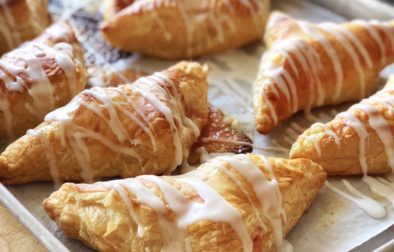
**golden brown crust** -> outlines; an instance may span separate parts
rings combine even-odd
[[[64,110],[54,114],[61,117],[61,120],[47,120],[32,131],[7,147],[0,157],[0,181],[9,184],[15,184],[31,182],[52,180],[51,172],[54,168],[59,171],[58,179],[65,181],[82,181],[88,178],[95,179],[115,176],[130,177],[142,174],[161,174],[174,169],[174,161],[177,151],[169,121],[154,102],[149,101],[139,90],[134,88],[136,83],[107,88],[87,90],[79,94]],[[199,130],[205,125],[208,113],[207,92],[207,69],[196,63],[182,62],[160,73],[172,82],[172,87],[168,81],[160,80],[150,88],[164,90],[157,93],[151,93],[162,99],[172,111],[179,136],[183,161],[187,158],[189,149],[198,137],[188,119],[182,119],[175,115],[182,112]],[[113,105],[106,105],[99,98],[104,91]],[[142,122],[146,120],[144,128],[128,115],[131,113]],[[167,98],[162,96],[167,88],[174,94]],[[118,137],[121,132],[119,128],[124,130],[127,137],[123,140]],[[156,143],[152,142],[148,133],[149,127],[152,131],[153,137]],[[56,161],[56,165],[50,165],[51,156],[47,155],[53,155]],[[179,104],[179,113],[175,109],[175,101]],[[112,106],[116,109],[114,113],[109,112]],[[141,80],[140,84],[148,85]],[[66,116],[66,124],[62,123]],[[66,135],[64,144],[61,142]],[[42,138],[47,139],[48,145]],[[87,153],[82,152],[86,149]]]
[[[394,50],[389,34],[394,32],[394,22],[380,23],[366,23],[367,28],[358,20],[337,25],[325,23],[319,24],[311,24],[295,20],[282,13],[274,12],[268,21],[265,42],[269,50],[262,56],[260,72],[254,84],[254,106],[256,125],[258,131],[265,134],[270,132],[278,123],[292,116],[295,112],[329,104],[337,104],[347,101],[355,101],[368,96],[374,92],[378,84],[379,74],[382,68],[394,61]],[[305,32],[304,28],[312,30],[311,34]],[[279,84],[282,77],[285,84]],[[371,29],[373,34],[379,36],[376,38],[371,35]],[[381,51],[380,42],[383,47],[383,54]],[[366,60],[369,57],[370,63]],[[320,37],[319,41],[315,37]],[[337,58],[339,63],[335,63]]]
[[[4,75],[0,80],[0,100],[9,104],[9,113],[13,116],[9,120],[10,125],[7,127],[12,128],[12,137],[7,130],[6,114],[1,106],[0,110],[0,137],[7,137],[11,138],[18,137],[24,134],[27,130],[36,126],[42,121],[45,114],[68,103],[72,97],[85,88],[86,82],[86,70],[84,64],[84,56],[83,52],[71,26],[66,23],[62,22],[53,25],[39,37],[4,55],[0,59],[0,75]],[[63,46],[66,42],[71,49],[67,48],[64,50],[71,50],[70,63],[74,69],[64,70],[55,57],[65,57],[55,50],[58,46]],[[46,85],[48,80],[51,87],[44,87],[48,90],[53,87],[51,97],[32,95],[35,89],[42,93],[41,86]],[[7,86],[6,80],[17,80],[19,77],[24,83],[22,88],[15,90]],[[47,99],[53,100],[53,104],[46,103],[44,107],[35,105]],[[42,65],[38,67],[30,63],[32,57],[37,59],[36,63]],[[71,71],[75,78],[67,79]],[[41,71],[45,72],[45,77],[39,76]],[[19,69],[11,73],[12,69]],[[32,76],[33,71],[36,76]],[[28,109],[30,108],[40,108],[38,109]]]
[[[354,127],[343,114],[338,114],[334,119],[322,126],[313,126],[305,131],[297,140],[293,145],[290,154],[290,158],[308,158],[319,164],[324,168],[328,175],[362,175],[362,171],[360,147],[362,145],[361,138],[364,134],[360,134],[357,130],[366,130],[365,158],[368,170],[368,174],[383,174],[391,171],[386,148],[375,130],[371,125],[369,120],[371,116],[379,115],[386,121],[390,131],[394,134],[394,115],[392,112],[393,107],[387,103],[382,94],[390,97],[394,97],[394,92],[392,88],[394,81],[393,77],[383,90],[379,92],[367,99],[362,101],[361,104],[367,104],[377,111],[371,114],[367,112],[360,107],[352,107],[345,113],[349,113],[361,122],[362,127]],[[338,144],[336,143],[332,133],[328,134],[325,128],[333,132],[338,138]],[[317,149],[314,144],[318,145]]]
[[[158,0],[141,2],[127,1],[127,7],[118,0],[107,0],[105,19],[101,27],[104,38],[115,47],[130,52],[136,52],[167,59],[181,59],[216,53],[248,44],[261,38],[269,9],[269,0],[242,1],[238,0],[217,0],[214,7],[209,1],[192,1]],[[212,7],[206,7],[208,3]]]
[[[137,225],[130,216],[129,209],[116,191],[103,184],[65,184],[44,201],[44,208],[48,214],[68,236],[81,240],[90,246],[101,251],[143,251],[148,248],[152,251],[160,251],[165,243],[158,219],[164,218],[171,222],[175,222],[176,214],[167,203],[166,196],[156,184],[150,182],[143,177],[137,177],[144,187],[159,197],[166,206],[166,214],[159,217],[153,209],[137,200],[143,195],[133,195],[132,191],[127,192],[127,197],[132,203],[133,211],[140,219],[144,232],[142,237],[137,236]],[[262,231],[252,206],[258,204],[259,200],[251,185],[225,161],[213,162],[209,161],[197,168],[197,173],[204,177],[203,181],[236,209],[241,214],[243,223],[246,227],[249,235],[253,242],[254,251],[276,251],[274,229],[261,207],[257,210],[262,214],[263,221],[268,229]],[[309,160],[303,159],[290,160],[270,158],[269,163],[278,182],[282,200],[282,206],[287,219],[282,219],[283,237],[296,224],[303,213],[309,206],[324,183],[326,175],[320,166]],[[242,251],[242,242],[228,222],[200,221],[187,227],[187,238],[191,247],[192,251]],[[190,201],[201,202],[201,196],[188,184],[179,180],[175,177],[163,177],[162,179],[171,185],[184,195]],[[267,167],[265,167],[260,157],[255,155],[247,155],[263,172],[268,179],[272,178]],[[221,169],[231,172],[239,181],[238,185],[225,174]],[[240,185],[253,197],[246,198],[245,191],[240,190]],[[179,230],[171,230],[172,237],[179,235]]]
[[[6,1],[2,4],[0,4],[0,55],[8,51],[13,49],[23,42],[34,38],[43,32],[46,27],[50,24],[51,20],[48,11],[48,0],[15,0],[13,1]]]

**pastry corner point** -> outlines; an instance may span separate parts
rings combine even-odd
[[[255,123],[256,129],[259,133],[264,134],[269,134],[274,126],[275,126],[273,120],[270,116],[260,113],[258,113],[255,118]]]

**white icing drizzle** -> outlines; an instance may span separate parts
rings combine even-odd
[[[346,124],[354,129],[359,137],[359,161],[363,174],[367,174],[368,166],[365,153],[366,151],[366,141],[369,135],[366,129],[363,124],[352,112],[348,111],[339,113],[337,117],[341,117],[345,119]]]
[[[278,96],[280,91],[284,94],[285,98],[288,102],[290,111],[294,112],[298,110],[298,99],[295,81],[299,78],[299,70],[302,69],[307,75],[307,82],[311,95],[308,96],[308,101],[304,109],[307,116],[312,121],[320,121],[311,115],[310,110],[314,104],[319,106],[324,103],[326,96],[319,76],[319,72],[324,71],[320,57],[313,47],[301,38],[293,37],[294,38],[285,39],[274,44],[270,50],[263,55],[257,81],[263,81],[256,93],[261,96],[270,113],[275,125],[278,121],[278,116],[276,110],[264,91],[265,87],[270,86],[271,90]],[[317,25],[310,24],[303,21],[298,21],[299,26],[305,34],[321,45],[331,61],[336,78],[334,95],[331,97],[334,101],[339,99],[341,94],[345,75],[340,56],[330,37],[334,38],[338,42],[342,45],[345,51],[349,56],[359,77],[360,93],[360,97],[364,97],[366,90],[366,79],[363,60],[368,68],[373,68],[373,63],[371,57],[365,46],[358,37],[352,30],[336,24],[330,23],[324,23]],[[394,36],[389,24],[374,20],[369,22],[363,21],[353,21],[353,23],[361,25],[371,36],[378,46],[381,52],[381,59],[382,65],[386,61],[385,56],[387,50],[383,39],[377,28],[381,28],[385,36],[389,39],[392,46],[394,49]],[[270,59],[277,59],[278,53],[283,55],[282,63],[278,66]],[[289,65],[291,69],[285,69],[286,61]],[[301,64],[298,70],[296,63]],[[264,78],[272,79],[270,81]]]
[[[259,72],[264,73],[263,76],[267,76],[273,80],[276,85],[275,85],[285,96],[289,104],[289,108],[292,112],[294,109],[294,102],[292,105],[291,100],[292,98],[298,94],[294,93],[293,94],[294,89],[289,89],[289,87],[286,82],[284,76],[286,71],[283,66],[278,66],[280,67],[275,66],[271,61],[265,61],[265,57],[269,58],[270,56],[270,51],[263,55],[263,57],[262,62],[266,62],[267,63],[261,65]]]
[[[229,30],[234,34],[237,32],[236,27],[236,23],[231,14],[235,12],[234,2],[227,0],[223,1],[223,4],[228,8],[217,11],[218,5],[216,2],[209,1],[187,0],[175,0],[174,4],[179,11],[179,15],[183,20],[185,32],[185,47],[186,53],[189,57],[193,56],[194,52],[193,50],[200,50],[212,41],[216,41],[220,43],[224,43],[226,39],[225,34],[225,30]],[[152,16],[159,26],[165,39],[170,42],[172,40],[172,36],[168,29],[165,26],[165,20],[156,12],[154,4],[146,1],[135,1],[132,4],[133,11],[137,13],[143,9],[149,10]],[[236,3],[241,5],[246,8],[252,17],[256,29],[260,29],[261,20],[259,15],[262,11],[263,7],[260,1],[243,0]],[[209,23],[213,28],[215,32],[215,36],[212,38],[199,45],[195,43],[196,30],[200,26],[204,26],[204,22]],[[162,2],[163,6],[168,3]]]
[[[86,139],[92,139],[96,140],[114,152],[135,158],[137,162],[142,162],[134,147],[141,144],[146,144],[135,140],[128,133],[126,120],[121,119],[121,113],[141,128],[149,137],[153,152],[157,151],[157,145],[156,134],[152,124],[144,114],[134,107],[133,102],[129,97],[120,90],[116,88],[106,88],[94,87],[81,93],[72,100],[69,104],[50,113],[45,117],[45,121],[49,123],[57,123],[59,127],[59,136],[63,147],[68,141],[81,169],[81,175],[85,181],[92,181],[94,176],[91,165],[89,149],[86,143]],[[181,164],[188,154],[181,142],[181,138],[180,134],[186,134],[184,125],[191,129],[191,133],[197,138],[200,133],[199,128],[190,118],[186,117],[183,107],[180,103],[181,99],[179,92],[173,81],[161,73],[157,73],[149,77],[141,78],[131,85],[129,87],[139,94],[158,110],[169,124],[175,149],[173,166],[169,167],[168,173],[174,170],[177,166]],[[108,139],[99,133],[92,130],[80,127],[73,120],[73,112],[79,108],[81,105],[98,116],[105,124],[107,124],[116,138],[115,141]],[[100,104],[96,106],[82,100],[84,96],[89,96]],[[58,169],[52,164],[57,162],[48,162],[52,169]],[[113,99],[113,94],[122,98],[124,99]],[[52,152],[48,147],[45,151]]]
[[[166,198],[169,208],[177,214],[177,225],[180,231],[184,232],[187,227],[205,220],[217,222],[226,222],[230,224],[237,233],[243,244],[244,251],[250,251],[252,247],[252,243],[247,230],[242,221],[242,218],[239,212],[207,184],[200,180],[195,178],[183,177],[179,180],[193,187],[204,202],[202,203],[193,201],[187,198],[180,192],[162,179],[158,177],[150,176],[141,176],[144,180],[152,182],[159,186]],[[207,209],[211,209],[208,212]]]
[[[286,135],[283,139],[287,144],[291,146],[294,142],[295,141],[291,138],[287,136]]]
[[[10,5],[13,3],[8,3],[7,0],[0,0],[0,34],[4,37],[7,44],[7,49],[12,49],[16,47],[23,42],[23,38],[21,36],[21,30],[26,28],[34,30],[34,34],[37,35],[42,31],[47,23],[47,17],[41,17],[37,14],[37,10],[33,8],[35,4],[26,3],[27,11],[27,15],[28,19],[22,23],[17,23],[15,18],[16,12],[11,10]]]
[[[260,213],[259,212],[259,206],[256,206],[256,205],[252,199],[252,195],[246,190],[241,182],[232,172],[225,168],[221,166],[218,166],[219,170],[224,174],[234,183],[235,183],[246,197],[249,203],[251,204],[253,212],[257,219],[262,230],[266,230],[267,228],[262,219],[262,217]]]
[[[368,68],[372,68],[373,67],[373,63],[370,55],[368,52],[368,51],[365,46],[352,30],[339,26],[337,26],[336,29],[341,33],[349,40],[350,40],[357,50],[361,55],[365,62]]]
[[[335,143],[338,147],[339,149],[341,148],[340,141],[340,140],[337,134],[330,129],[326,124],[322,123],[315,123],[310,127],[310,131],[313,131],[314,128],[320,128],[324,130],[324,134],[316,134],[304,135],[304,134],[299,137],[304,138],[312,142],[319,158],[321,157],[322,151],[320,146],[320,142],[321,138],[325,135],[327,135],[333,138],[334,138]]]
[[[336,78],[336,82],[335,91],[333,98],[334,100],[338,99],[341,93],[342,89],[344,75],[341,62],[338,54],[335,48],[332,44],[322,32],[319,28],[312,25],[306,22],[300,21],[298,23],[300,27],[304,32],[306,34],[312,38],[320,43],[327,54],[331,60],[335,74]]]
[[[386,154],[388,161],[388,165],[394,170],[394,137],[391,131],[390,126],[385,118],[381,115],[379,111],[375,109],[372,105],[370,105],[365,101],[360,103],[353,106],[353,108],[361,109],[367,113],[369,118],[369,123],[372,128],[376,133],[383,144]],[[394,99],[391,100],[394,101]]]
[[[0,25],[2,27],[1,32],[2,30],[3,35],[6,39],[9,48],[13,48],[17,46],[17,45],[21,43],[20,36],[16,25],[17,25],[12,12],[11,11],[6,0],[0,0],[0,9],[2,10],[4,18],[5,18],[5,23],[1,22]]]
[[[377,219],[382,218],[385,216],[386,212],[384,208],[376,201],[366,196],[359,191],[351,185],[348,181],[344,180],[342,180],[342,182],[345,186],[347,190],[353,194],[354,195],[352,195],[341,190],[332,185],[327,181],[325,183],[326,186],[332,191],[339,194],[341,196],[353,202],[357,205],[370,216]]]
[[[366,142],[369,136],[366,125],[354,115],[355,110],[364,111],[368,117],[368,123],[370,127],[376,134],[383,145],[387,159],[387,164],[394,172],[394,136],[391,130],[391,125],[384,117],[379,110],[377,110],[373,104],[379,103],[386,106],[388,109],[392,109],[394,104],[394,97],[390,86],[381,91],[353,106],[347,111],[339,114],[336,116],[345,119],[345,124],[355,130],[359,138],[359,161],[363,175],[363,181],[367,183],[373,193],[389,200],[394,205],[394,183],[382,178],[375,178],[368,176],[368,163],[366,157]],[[384,208],[375,201],[358,191],[348,182],[344,180],[343,182],[347,190],[359,197],[354,197],[338,189],[327,183],[327,186],[332,190],[338,193],[344,197],[356,203],[373,218],[382,218],[385,214]],[[309,136],[302,135],[313,142],[320,158],[321,154],[320,145],[316,143],[316,139],[320,140],[323,135],[314,134]],[[324,124],[314,124],[311,128],[318,126],[325,128],[325,134],[335,138],[338,145],[340,148],[338,136],[333,132],[328,130],[328,126]]]
[[[284,211],[281,205],[282,200],[278,184],[273,174],[272,168],[268,160],[264,156],[260,156],[272,179],[268,180],[260,169],[245,155],[235,155],[237,156],[225,157],[221,157],[214,160],[211,162],[221,161],[230,164],[231,168],[241,175],[251,186],[260,203],[260,207],[263,208],[263,215],[267,217],[271,224],[275,235],[277,248],[281,249],[283,237],[281,215],[285,216]],[[216,167],[224,167],[218,163],[217,163]],[[262,226],[263,230],[267,230],[265,226]]]
[[[136,213],[130,198],[130,193],[134,195],[136,201],[151,208],[156,214],[162,237],[164,242],[162,251],[178,251],[191,249],[191,245],[188,239],[187,228],[202,221],[224,222],[230,224],[242,243],[243,251],[252,251],[253,246],[251,236],[246,228],[240,211],[233,206],[209,185],[204,181],[208,178],[200,170],[195,170],[187,174],[172,177],[175,182],[189,185],[202,200],[198,201],[189,198],[165,178],[151,175],[145,175],[132,179],[118,180],[96,183],[110,189],[114,189],[118,194],[129,210],[131,219],[137,224],[137,236],[143,239],[145,232],[141,217]],[[282,248],[282,228],[281,217],[284,213],[281,204],[281,197],[277,181],[276,181],[269,163],[265,158],[261,158],[272,179],[267,179],[262,171],[245,155],[237,155],[229,157],[220,157],[209,160],[210,164],[215,166],[221,172],[235,183],[245,195],[252,205],[254,213],[262,228],[266,230],[262,217],[263,216],[269,220],[274,230],[278,248]],[[246,190],[239,176],[247,181],[259,201],[260,207],[252,204],[252,194]],[[159,188],[162,196],[155,195],[151,186],[147,187],[148,183]],[[175,213],[175,219],[170,222],[167,218],[169,210]],[[263,209],[260,214],[258,208]],[[226,162],[230,166],[225,166]]]
[[[229,223],[236,232],[242,242],[244,251],[252,251],[252,241],[244,223],[240,212],[228,202],[218,193],[205,183],[202,181],[193,177],[188,178],[184,177],[179,180],[184,182],[193,187],[204,202],[203,204],[195,205],[193,210],[191,212],[191,216],[186,217],[184,220],[184,225],[190,225],[197,222],[205,220],[211,220],[219,222],[223,221]]]
[[[296,140],[299,134],[293,129],[292,128],[288,128],[284,131],[286,131],[286,133],[291,139]]]
[[[359,25],[366,29],[367,31],[375,42],[376,42],[379,48],[381,55],[381,63],[383,66],[386,60],[386,49],[385,44],[379,33],[376,29],[376,28],[366,21],[362,20],[355,20],[351,22]]]
[[[309,96],[305,109],[308,113],[314,103],[318,105],[323,104],[325,97],[325,93],[319,76],[318,71],[323,68],[320,61],[319,56],[315,49],[304,41],[297,38],[280,41],[272,47],[270,51],[264,54],[261,63],[258,80],[263,77],[269,77],[273,82],[266,80],[261,86],[257,93],[258,94],[263,94],[263,99],[270,111],[270,113],[276,125],[278,120],[278,116],[271,102],[263,91],[265,86],[270,86],[277,96],[279,95],[276,89],[277,87],[284,94],[289,104],[289,111],[296,112],[299,108],[299,104],[296,83],[296,81],[299,77],[299,72],[296,67],[296,61],[300,64],[303,70],[310,78],[308,82],[309,89],[313,95]],[[277,66],[272,63],[270,59],[271,55],[275,55],[279,53],[283,55],[283,60],[288,62],[290,67],[296,78],[293,77],[292,73],[288,71],[282,66]]]
[[[168,30],[165,25],[163,21],[155,11],[150,11],[151,14],[158,24],[160,28],[163,32],[164,37],[167,41],[171,41],[172,39],[172,35]]]
[[[167,212],[166,207],[159,197],[158,197],[149,189],[138,179],[131,178],[124,180],[116,180],[105,182],[99,182],[98,184],[102,185],[108,188],[114,188],[118,193],[123,190],[125,191],[120,193],[123,194],[122,199],[125,203],[131,213],[131,218],[136,221],[137,226],[138,224],[137,235],[140,237],[144,237],[144,228],[141,221],[139,216],[135,212],[133,208],[127,192],[131,192],[136,198],[139,203],[147,206],[154,210],[156,214],[158,223],[161,229],[161,234],[163,238],[164,242],[162,252],[179,251],[183,248],[182,243],[180,244],[178,243],[179,239],[177,233],[172,232],[177,229],[176,228],[175,224],[169,221],[166,217]]]
[[[29,66],[28,71],[30,78],[34,83],[28,91],[29,95],[33,98],[33,104],[26,103],[25,106],[30,112],[33,115],[40,119],[44,117],[47,112],[53,110],[55,107],[54,97],[53,94],[54,90],[52,85],[47,76],[39,59],[34,56],[27,56],[26,61],[27,65]]]
[[[389,39],[391,44],[391,50],[394,51],[394,39],[393,28],[390,22],[382,22],[375,20],[371,20],[370,23],[376,25],[381,25],[381,27],[383,30],[385,34]]]
[[[325,23],[320,25],[319,26],[319,27],[332,36],[342,45],[351,58],[352,60],[358,75],[361,89],[360,96],[361,98],[365,97],[365,78],[364,71],[362,67],[361,62],[355,49],[347,37],[338,31],[337,30],[338,25],[337,25],[330,23]]]
[[[157,92],[164,94],[168,98],[169,94],[161,87],[156,83],[154,79],[145,77],[140,79],[130,87],[137,91],[141,94],[141,95],[158,109],[162,113],[169,124],[171,132],[173,137],[173,141],[175,149],[175,155],[174,164],[170,171],[174,170],[176,167],[182,163],[183,151],[179,133],[178,129],[175,122],[177,117],[178,121],[180,118],[173,114],[170,107],[169,107],[162,101],[158,97],[154,95]]]
[[[28,130],[26,135],[38,136],[40,141],[42,145],[45,150],[51,150],[49,151],[44,151],[44,154],[49,164],[50,169],[50,173],[53,179],[56,188],[58,188],[61,184],[59,172],[58,168],[57,170],[56,158],[52,150],[52,148],[48,138],[47,139],[41,131]]]
[[[45,72],[42,64],[40,58],[49,55],[54,57],[55,61],[63,70],[69,84],[71,95],[75,95],[81,87],[76,86],[78,82],[76,78],[75,67],[76,63],[72,60],[73,54],[72,45],[63,42],[57,44],[52,48],[44,44],[37,45],[33,43],[27,44],[0,59],[0,79],[4,84],[6,88],[6,92],[22,92],[26,89],[32,99],[32,103],[26,103],[25,107],[31,114],[41,120],[47,112],[53,110],[55,107],[54,89]],[[4,115],[4,122],[9,139],[13,138],[11,105],[7,100],[7,94],[0,94],[0,110]],[[25,66],[15,65],[10,62],[9,58],[13,57],[18,58],[25,62]],[[25,74],[32,83],[30,86],[18,75]]]
[[[46,52],[48,52],[54,55],[56,63],[62,68],[67,79],[70,92],[72,96],[78,94],[82,87],[78,87],[79,82],[77,79],[75,68],[76,63],[74,63],[73,58],[74,57],[72,45],[64,42],[56,43],[53,48],[43,44],[39,46]]]
[[[291,122],[290,125],[295,131],[298,131],[298,133],[303,133],[305,130],[306,129],[299,124],[295,122]]]
[[[121,184],[119,180],[118,182],[111,183],[112,188],[115,189],[120,196],[123,202],[127,205],[129,212],[130,215],[133,220],[137,225],[137,234],[139,238],[143,237],[144,233],[143,225],[139,217],[136,213],[129,198],[127,191],[123,188],[122,183]],[[101,184],[105,186],[105,184],[103,183]]]
[[[388,181],[383,179],[384,178],[376,178],[366,175],[362,178],[365,183],[367,183],[370,188],[372,192],[385,198],[389,200],[394,207],[394,183]]]

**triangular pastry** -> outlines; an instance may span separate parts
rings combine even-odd
[[[132,179],[117,180],[92,184],[78,184],[66,183],[42,203],[48,215],[56,222],[66,235],[80,240],[99,251],[279,251],[283,245],[282,239],[297,222],[316,196],[319,190],[324,184],[327,175],[320,166],[307,159],[290,160],[253,155],[240,154],[212,159],[195,170],[184,175],[159,177],[151,175],[140,176]]]
[[[39,37],[4,55],[0,59],[0,137],[7,137],[11,139],[25,134],[26,130],[34,127],[43,121],[45,114],[68,103],[73,97],[85,88],[86,82],[86,71],[84,64],[83,52],[71,26],[64,22],[60,22],[50,27]]]
[[[75,97],[69,104],[46,115],[44,122],[7,147],[0,157],[0,181],[9,184],[54,180],[57,184],[61,181],[92,181],[96,179],[115,176],[128,177],[144,174],[161,174],[171,172],[187,158],[191,146],[195,143],[208,116],[207,88],[207,68],[196,63],[182,62],[164,71],[138,79],[135,83],[105,88],[97,87],[85,90]]]
[[[167,59],[181,59],[216,53],[239,47],[260,39],[263,35],[265,23],[269,13],[269,0],[220,0],[216,1],[206,0],[150,0],[134,1],[108,0],[106,5],[104,21],[101,27],[104,38],[115,47],[130,52],[136,52]]]
[[[331,121],[325,124],[319,123],[314,124],[299,137],[292,147],[290,155],[291,158],[308,158],[321,165],[329,175],[348,175],[371,174],[380,174],[388,172],[394,169],[394,75],[382,90],[370,97],[351,107],[345,112],[339,114]]]
[[[268,22],[265,35],[265,41],[268,51],[263,54],[257,79],[254,84],[254,110],[257,130],[262,133],[268,133],[279,123],[302,109],[309,113],[311,108],[330,104],[337,104],[347,101],[359,100],[372,94],[377,86],[379,77],[379,72],[387,65],[394,62],[394,21],[386,22],[356,20],[340,24],[328,23],[314,24],[302,21],[297,21],[282,13],[274,12]]]
[[[48,0],[2,0],[0,3],[0,55],[15,48],[25,41],[32,39],[42,33],[46,27],[50,24],[50,16],[48,12]]]

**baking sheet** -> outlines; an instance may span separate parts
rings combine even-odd
[[[260,42],[245,48],[209,57],[203,57],[198,61],[208,64],[211,70],[209,77],[209,99],[212,104],[222,109],[230,116],[237,120],[237,125],[249,134],[254,139],[256,152],[274,156],[286,157],[289,148],[297,135],[301,133],[301,129],[309,126],[313,122],[308,122],[302,114],[298,114],[275,129],[270,135],[263,136],[254,132],[251,104],[251,84],[254,80],[257,73],[260,56],[264,49]],[[294,247],[294,251],[345,251],[350,250],[385,230],[394,224],[394,209],[388,202],[373,195],[359,177],[345,178],[359,190],[381,202],[385,205],[387,214],[384,218],[377,220],[370,217],[362,210],[353,203],[324,187],[316,200],[297,225],[286,238]],[[110,50],[102,56],[101,51],[108,51],[107,46],[97,41],[97,35],[84,28],[95,29],[95,21],[99,15],[89,15],[85,12],[77,11],[76,5],[81,6],[89,2],[90,11],[94,11],[92,1],[65,1],[68,6],[66,13],[59,10],[59,1],[54,1],[50,9],[60,17],[73,17],[74,25],[79,26],[78,20],[84,20],[91,24],[85,27],[79,27],[80,34],[87,52],[86,58],[89,64],[116,70],[129,66],[149,72],[159,71],[175,63],[171,61],[162,61],[137,55],[122,54],[114,50]],[[51,183],[37,183],[26,185],[8,187],[9,191],[25,206],[30,213],[71,251],[91,251],[80,242],[65,237],[43,211],[40,203],[55,189]],[[295,17],[314,22],[325,21],[342,22],[344,18],[308,1],[284,0],[276,0],[273,7],[288,13]],[[347,108],[349,104],[336,106],[313,110],[313,114],[323,121],[327,121],[337,113]],[[340,178],[330,178],[330,183],[339,189],[344,189]],[[20,216],[24,216],[18,208],[6,203],[11,210]],[[41,240],[50,239],[48,235],[41,232]],[[394,71],[389,69],[384,72],[386,76]],[[48,246],[53,251],[56,245]]]

